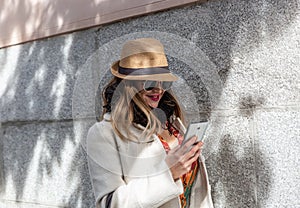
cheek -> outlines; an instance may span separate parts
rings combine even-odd
[[[145,93],[141,92],[139,92],[139,94],[142,99],[146,104],[147,102],[147,97]]]
[[[146,96],[146,93],[141,93],[140,95],[144,103],[149,106],[153,107],[155,106],[152,106],[152,103],[150,99],[149,101],[149,97]]]
[[[150,103],[148,96],[147,98],[146,94],[143,94],[142,99],[143,97],[143,101],[147,104],[149,104],[149,101]]]

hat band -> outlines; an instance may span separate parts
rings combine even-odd
[[[160,67],[144,68],[126,68],[119,66],[119,68],[118,70],[120,74],[127,75],[131,74],[136,75],[142,75],[159,74],[170,73],[168,66],[164,67]]]

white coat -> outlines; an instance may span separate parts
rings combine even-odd
[[[96,208],[105,208],[106,201],[108,194],[112,192],[111,204],[110,208],[180,208],[179,196],[183,191],[183,186],[180,180],[174,181],[167,165],[164,160],[166,153],[159,139],[156,135],[152,135],[153,142],[145,143],[140,143],[122,140],[115,134],[109,121],[111,115],[105,114],[103,121],[95,123],[89,130],[87,140],[87,148],[89,169],[96,201]],[[197,174],[196,181],[192,189],[190,203],[190,208],[213,208],[210,192],[210,187],[203,157],[199,158],[200,170]],[[131,129],[134,134],[140,135],[142,131],[132,126]]]

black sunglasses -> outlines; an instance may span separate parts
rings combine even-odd
[[[146,91],[150,91],[155,88],[159,88],[159,87],[165,91],[170,89],[172,85],[173,82],[169,81],[159,81],[145,80],[143,85],[143,89]]]

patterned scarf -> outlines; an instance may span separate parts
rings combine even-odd
[[[191,170],[185,174],[180,177],[181,180],[184,188],[184,193],[180,195],[181,207],[181,208],[185,208],[189,207],[191,191],[192,191],[192,187],[194,183],[197,173],[199,166],[198,161],[195,161],[192,165]],[[178,140],[180,146],[183,140],[183,136],[179,134],[179,131],[173,127],[173,126],[168,123],[167,124],[168,129],[170,132],[170,134],[175,136]],[[159,138],[162,143],[164,148],[167,153],[170,151],[170,147],[166,141],[164,140],[162,136],[158,135]]]

